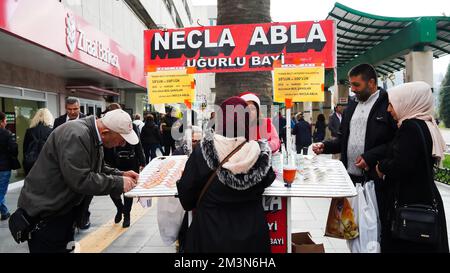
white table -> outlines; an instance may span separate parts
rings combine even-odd
[[[273,211],[269,209],[275,207],[269,204],[271,202],[278,202],[278,204],[287,204],[284,206],[278,207],[277,211],[281,216],[285,214],[286,222],[282,225],[286,227],[285,231],[280,230],[280,234],[284,237],[283,242],[287,243],[283,247],[289,254],[291,251],[291,197],[323,198],[346,197],[352,197],[357,195],[356,190],[344,166],[340,161],[318,156],[314,157],[297,155],[297,165],[298,169],[295,181],[292,183],[290,188],[286,187],[282,179],[281,165],[277,164],[274,168],[278,174],[276,179],[271,186],[267,188],[263,194],[264,198],[263,202],[268,210],[267,214],[272,214],[273,218],[277,221]],[[141,187],[150,173],[150,166],[163,157],[159,157],[148,164],[141,174],[136,188],[124,195],[128,197],[173,197],[177,195],[177,188],[160,185],[147,189]],[[268,197],[274,197],[272,201],[265,199]],[[279,221],[285,221],[281,218]]]

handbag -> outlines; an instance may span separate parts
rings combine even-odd
[[[214,169],[212,174],[203,188],[197,200],[196,206],[198,209],[201,200],[203,196],[206,192],[213,180],[217,174],[217,171],[237,152],[245,145],[246,141],[245,141],[238,146],[226,157],[223,160],[215,170]]]
[[[396,186],[394,205],[394,213],[391,225],[392,238],[418,243],[435,244],[440,241],[440,228],[436,198],[431,184],[434,183],[433,176],[430,167],[429,168],[430,163],[425,144],[425,137],[422,130],[419,125],[415,123],[419,130],[419,134],[423,142],[423,148],[425,156],[425,161],[427,168],[427,176],[429,179],[428,184],[429,184],[433,200],[432,201],[432,205],[422,204],[398,204],[399,185]]]
[[[19,208],[10,216],[8,224],[9,224],[9,229],[15,241],[19,244],[28,240],[31,239],[32,232],[34,232],[36,225],[31,222],[33,222],[24,209]]]

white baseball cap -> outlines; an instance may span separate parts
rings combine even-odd
[[[132,145],[136,145],[139,141],[138,137],[133,129],[132,121],[130,115],[126,112],[120,109],[116,109],[108,112],[100,119],[106,127],[111,130],[115,132],[120,134],[125,140],[127,142]]]

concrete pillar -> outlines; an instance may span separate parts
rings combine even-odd
[[[349,91],[349,87],[347,85],[343,84],[338,84],[338,98],[336,102],[337,103],[343,102],[340,100],[344,100],[344,104],[347,104],[348,102]]]
[[[325,118],[327,125],[329,121],[328,119],[332,112],[332,107],[331,102],[332,94],[330,90],[325,90],[325,100],[323,104],[323,113],[325,117]],[[331,137],[331,134],[329,130],[327,128],[325,137],[326,139]]]
[[[406,75],[405,82],[419,81],[423,81],[427,83],[433,88],[433,55],[432,51],[413,51],[406,55],[405,56],[405,61]]]
[[[303,113],[305,114],[303,115],[305,120],[306,121],[310,123],[311,123],[312,119],[312,103],[310,102],[304,102],[303,104],[304,108]]]
[[[316,123],[317,119],[317,116],[321,113],[321,109],[320,104],[319,102],[313,102],[312,105],[312,110],[311,123],[312,125]]]
[[[300,112],[303,112],[304,110],[304,104],[306,103],[302,102],[298,102],[297,104],[296,102],[296,108],[294,113],[293,114],[295,115]]]

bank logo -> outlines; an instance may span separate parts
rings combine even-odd
[[[76,33],[77,33],[76,29],[76,25],[75,20],[72,14],[68,13],[66,19],[66,43],[68,50],[72,53],[73,53],[76,47]]]

